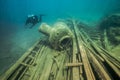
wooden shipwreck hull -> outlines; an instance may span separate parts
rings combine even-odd
[[[93,42],[87,34],[82,29],[78,29],[77,24],[73,19],[72,21],[73,31],[72,31],[74,35],[73,36],[73,42],[71,46],[66,48],[63,50],[56,50],[51,47],[46,39],[42,39],[37,42],[36,43],[33,47],[28,50],[16,63],[3,74],[0,78],[0,80],[118,80],[120,76],[120,61],[111,56],[108,51],[107,51]]]

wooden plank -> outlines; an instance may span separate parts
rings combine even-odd
[[[80,63],[66,63],[66,65],[64,66],[69,67],[79,67],[84,64]]]
[[[66,56],[66,52],[64,52],[60,55],[62,56],[61,59],[60,63],[59,64],[59,68],[57,72],[57,74],[55,80],[65,80],[65,78],[63,74],[64,64]]]
[[[104,60],[105,61],[106,61],[109,65],[116,73],[120,78],[120,69],[119,71],[120,65],[119,67],[120,63],[119,60],[118,60],[111,55],[110,54],[108,51],[97,45],[90,39],[86,33],[82,31],[87,37],[88,38],[90,42],[92,47],[94,47],[94,48],[97,52],[98,54],[96,55],[100,55]]]
[[[49,53],[46,57],[46,59],[44,67],[41,75],[39,79],[37,80],[48,80],[49,78],[50,72],[52,67],[53,61],[52,57]],[[51,51],[50,50],[50,52],[51,52]]]
[[[74,38],[73,41],[73,61],[72,59],[73,63],[76,63],[77,62],[76,57],[77,52],[78,53],[76,40],[75,39],[77,38]],[[72,74],[73,80],[80,80],[79,72],[79,68],[77,67],[73,67],[72,70]]]
[[[90,63],[94,65],[94,68],[95,66],[98,74],[99,74],[99,78],[103,80],[111,80],[110,75],[108,75],[108,74],[101,64],[99,62],[95,57],[93,54],[93,52],[92,54],[89,50],[88,53],[90,55],[90,59],[92,62]]]
[[[109,65],[116,73],[120,78],[120,69],[117,67],[120,67],[120,66],[118,66],[114,63],[114,59],[112,62],[112,57],[109,56],[109,54],[106,54],[106,56],[104,52],[101,52],[100,48],[94,45],[93,44],[94,47],[105,60]],[[119,65],[119,64],[118,63],[118,65]]]
[[[82,44],[82,40],[81,42],[82,38],[81,40],[80,37],[78,29],[77,29],[75,21],[73,21],[75,33],[76,34],[79,47],[79,48],[81,55],[84,68],[87,79],[88,80],[95,80],[95,77],[92,71],[88,58],[85,50]]]
[[[45,46],[43,46],[40,52],[39,51],[40,55],[39,54],[35,62],[37,65],[36,66],[32,68],[32,74],[29,80],[35,80],[39,79],[39,78],[41,74],[42,68],[44,65],[45,58],[47,55],[47,51],[50,51],[48,50],[49,48]]]

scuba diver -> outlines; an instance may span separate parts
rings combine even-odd
[[[33,27],[38,23],[42,22],[42,17],[46,15],[40,14],[39,16],[35,15],[31,14],[33,15],[28,15],[28,16],[25,23],[25,27],[28,27],[28,24],[30,24],[32,25],[28,28],[32,28]]]

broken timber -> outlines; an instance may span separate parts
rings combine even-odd
[[[60,51],[52,49],[49,45],[46,40],[40,40],[22,56],[15,64],[2,75],[1,74],[0,80],[118,80],[120,76],[120,61],[116,59],[111,55],[110,56],[109,52],[104,49],[93,42],[89,36],[81,29],[79,30],[76,22],[74,21],[76,20],[70,20],[72,21],[73,29],[74,29],[73,34],[74,34],[72,47],[67,48],[64,50]]]

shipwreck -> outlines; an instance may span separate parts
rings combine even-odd
[[[1,74],[0,80],[118,80],[120,77],[120,60],[116,58],[109,53],[111,53],[105,43],[106,39],[106,35],[104,35],[105,42],[100,45],[98,45],[93,39],[93,38],[97,38],[95,40],[99,42],[101,40],[100,38],[92,37],[88,34],[84,27],[86,25],[81,24],[78,20],[70,19],[65,21],[60,21],[51,26],[45,23],[42,23],[39,28],[39,32],[43,33],[47,37],[43,37],[37,42],[12,66],[2,75]],[[105,31],[104,29],[103,32]]]

